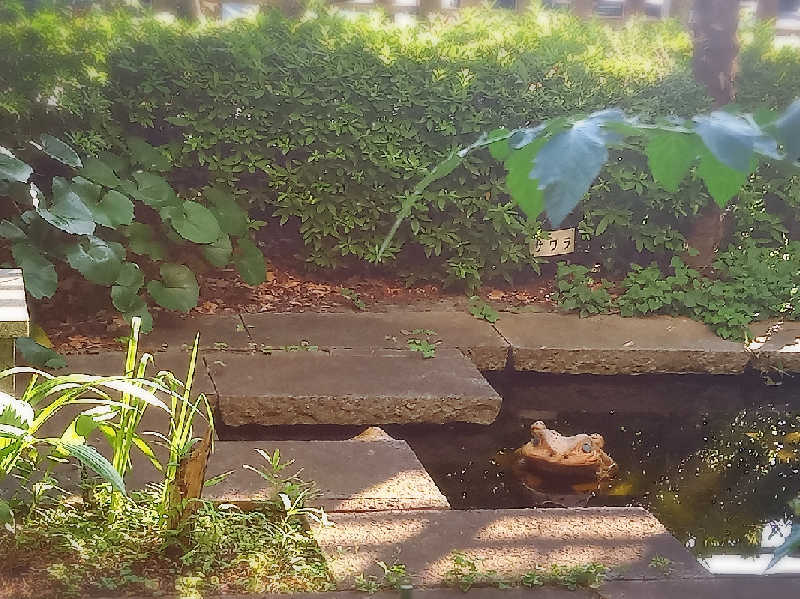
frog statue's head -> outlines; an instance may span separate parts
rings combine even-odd
[[[533,470],[545,474],[579,478],[607,478],[616,474],[617,464],[604,452],[604,438],[598,434],[580,434],[572,436],[564,436],[556,431],[548,429],[543,421],[537,421],[531,427],[531,440],[516,451],[518,458],[517,467]]]

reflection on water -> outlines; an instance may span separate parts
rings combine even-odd
[[[764,386],[758,377],[680,376],[612,377],[529,375],[500,375],[492,382],[504,398],[503,412],[492,426],[453,425],[442,428],[423,427],[390,429],[390,434],[407,439],[455,509],[572,505],[639,505],[651,510],[672,534],[692,548],[712,571],[730,573],[763,572],[773,550],[785,538],[792,513],[787,503],[800,493],[800,385],[786,383],[779,387]],[[526,489],[506,467],[501,456],[528,441],[531,421],[540,420],[566,435],[599,432],[605,439],[606,452],[619,464],[619,474],[587,497],[543,496]],[[800,557],[786,557],[774,570],[800,572]]]

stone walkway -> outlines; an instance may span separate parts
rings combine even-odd
[[[800,370],[800,326],[779,324],[757,331],[763,336],[751,347],[722,340],[698,323],[677,318],[627,319],[611,316],[584,319],[549,313],[504,314],[493,324],[456,312],[393,312],[387,313],[218,315],[162,321],[154,334],[143,338],[143,346],[154,352],[156,367],[184,373],[188,348],[199,331],[203,352],[195,389],[212,397],[217,416],[225,425],[242,428],[240,438],[248,438],[246,425],[375,425],[395,423],[493,422],[502,401],[480,371],[514,370],[565,373],[618,374],[663,373],[739,373],[751,366]],[[315,504],[330,513],[334,527],[311,526],[341,592],[308,597],[351,599],[356,574],[379,574],[376,561],[405,564],[416,586],[415,599],[443,599],[458,594],[441,588],[455,552],[462,552],[482,570],[496,570],[501,577],[516,578],[536,566],[600,563],[613,567],[613,579],[597,591],[540,590],[538,595],[546,599],[708,597],[790,596],[784,579],[771,576],[740,584],[709,575],[651,514],[637,508],[600,508],[455,511],[448,503],[406,442],[387,438],[382,431],[368,440],[320,441],[218,441],[207,471],[210,478],[231,471],[220,483],[205,490],[207,499],[248,505],[275,496],[276,487],[241,465],[266,466],[255,450],[276,451],[292,464],[283,473],[315,482],[320,492]],[[119,373],[122,352],[68,357],[70,372]],[[144,486],[158,475],[141,455],[135,463],[131,488]],[[485,589],[473,590],[474,596],[516,599],[530,591]],[[435,357],[428,359],[409,348],[411,338],[436,345]],[[658,556],[669,558],[674,567],[666,579],[649,565]],[[166,423],[156,417],[146,425],[162,431]]]

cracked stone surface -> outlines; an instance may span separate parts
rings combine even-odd
[[[624,318],[612,315],[606,315],[584,318],[571,314],[533,313],[529,314],[505,315],[495,326],[512,345],[511,363],[515,370],[577,374],[695,373],[704,374],[737,374],[743,372],[751,358],[751,353],[740,343],[723,340],[704,325],[689,319],[663,316],[643,318]]]
[[[457,348],[470,358],[479,370],[502,370],[506,366],[508,345],[490,323],[475,318],[466,312],[446,311],[399,311],[383,313],[370,312],[358,313],[281,313],[241,314],[252,340],[260,345],[277,346],[296,345],[302,341],[325,348],[336,348],[407,349],[407,339],[414,337],[419,337],[421,333],[413,331],[433,331],[430,337],[431,341],[441,342],[441,347]]]
[[[205,358],[218,394],[218,409],[224,423],[231,426],[250,424],[273,425],[316,424],[364,425],[381,424],[469,422],[487,424],[493,421],[500,409],[501,399],[472,363],[457,350],[441,348],[433,359],[424,359],[419,352],[384,350],[277,351],[268,354],[206,353]]]
[[[312,530],[327,559],[338,589],[353,588],[355,578],[359,573],[380,574],[376,561],[405,564],[415,584],[421,586],[440,586],[452,567],[453,551],[464,552],[482,571],[495,570],[505,578],[516,579],[536,566],[579,565],[597,562],[613,568],[615,576],[627,579],[644,579],[657,577],[658,573],[648,565],[657,554],[673,561],[673,576],[682,577],[705,576],[706,572],[680,543],[674,539],[654,517],[641,508],[594,508],[568,509],[537,509],[403,512],[394,511],[365,514],[342,514],[333,518],[334,527],[312,524]]]

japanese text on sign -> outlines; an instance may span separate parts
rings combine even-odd
[[[567,254],[574,252],[575,232],[575,228],[544,232],[549,235],[549,239],[538,239],[531,241],[531,251],[534,256],[541,257],[560,255]]]

